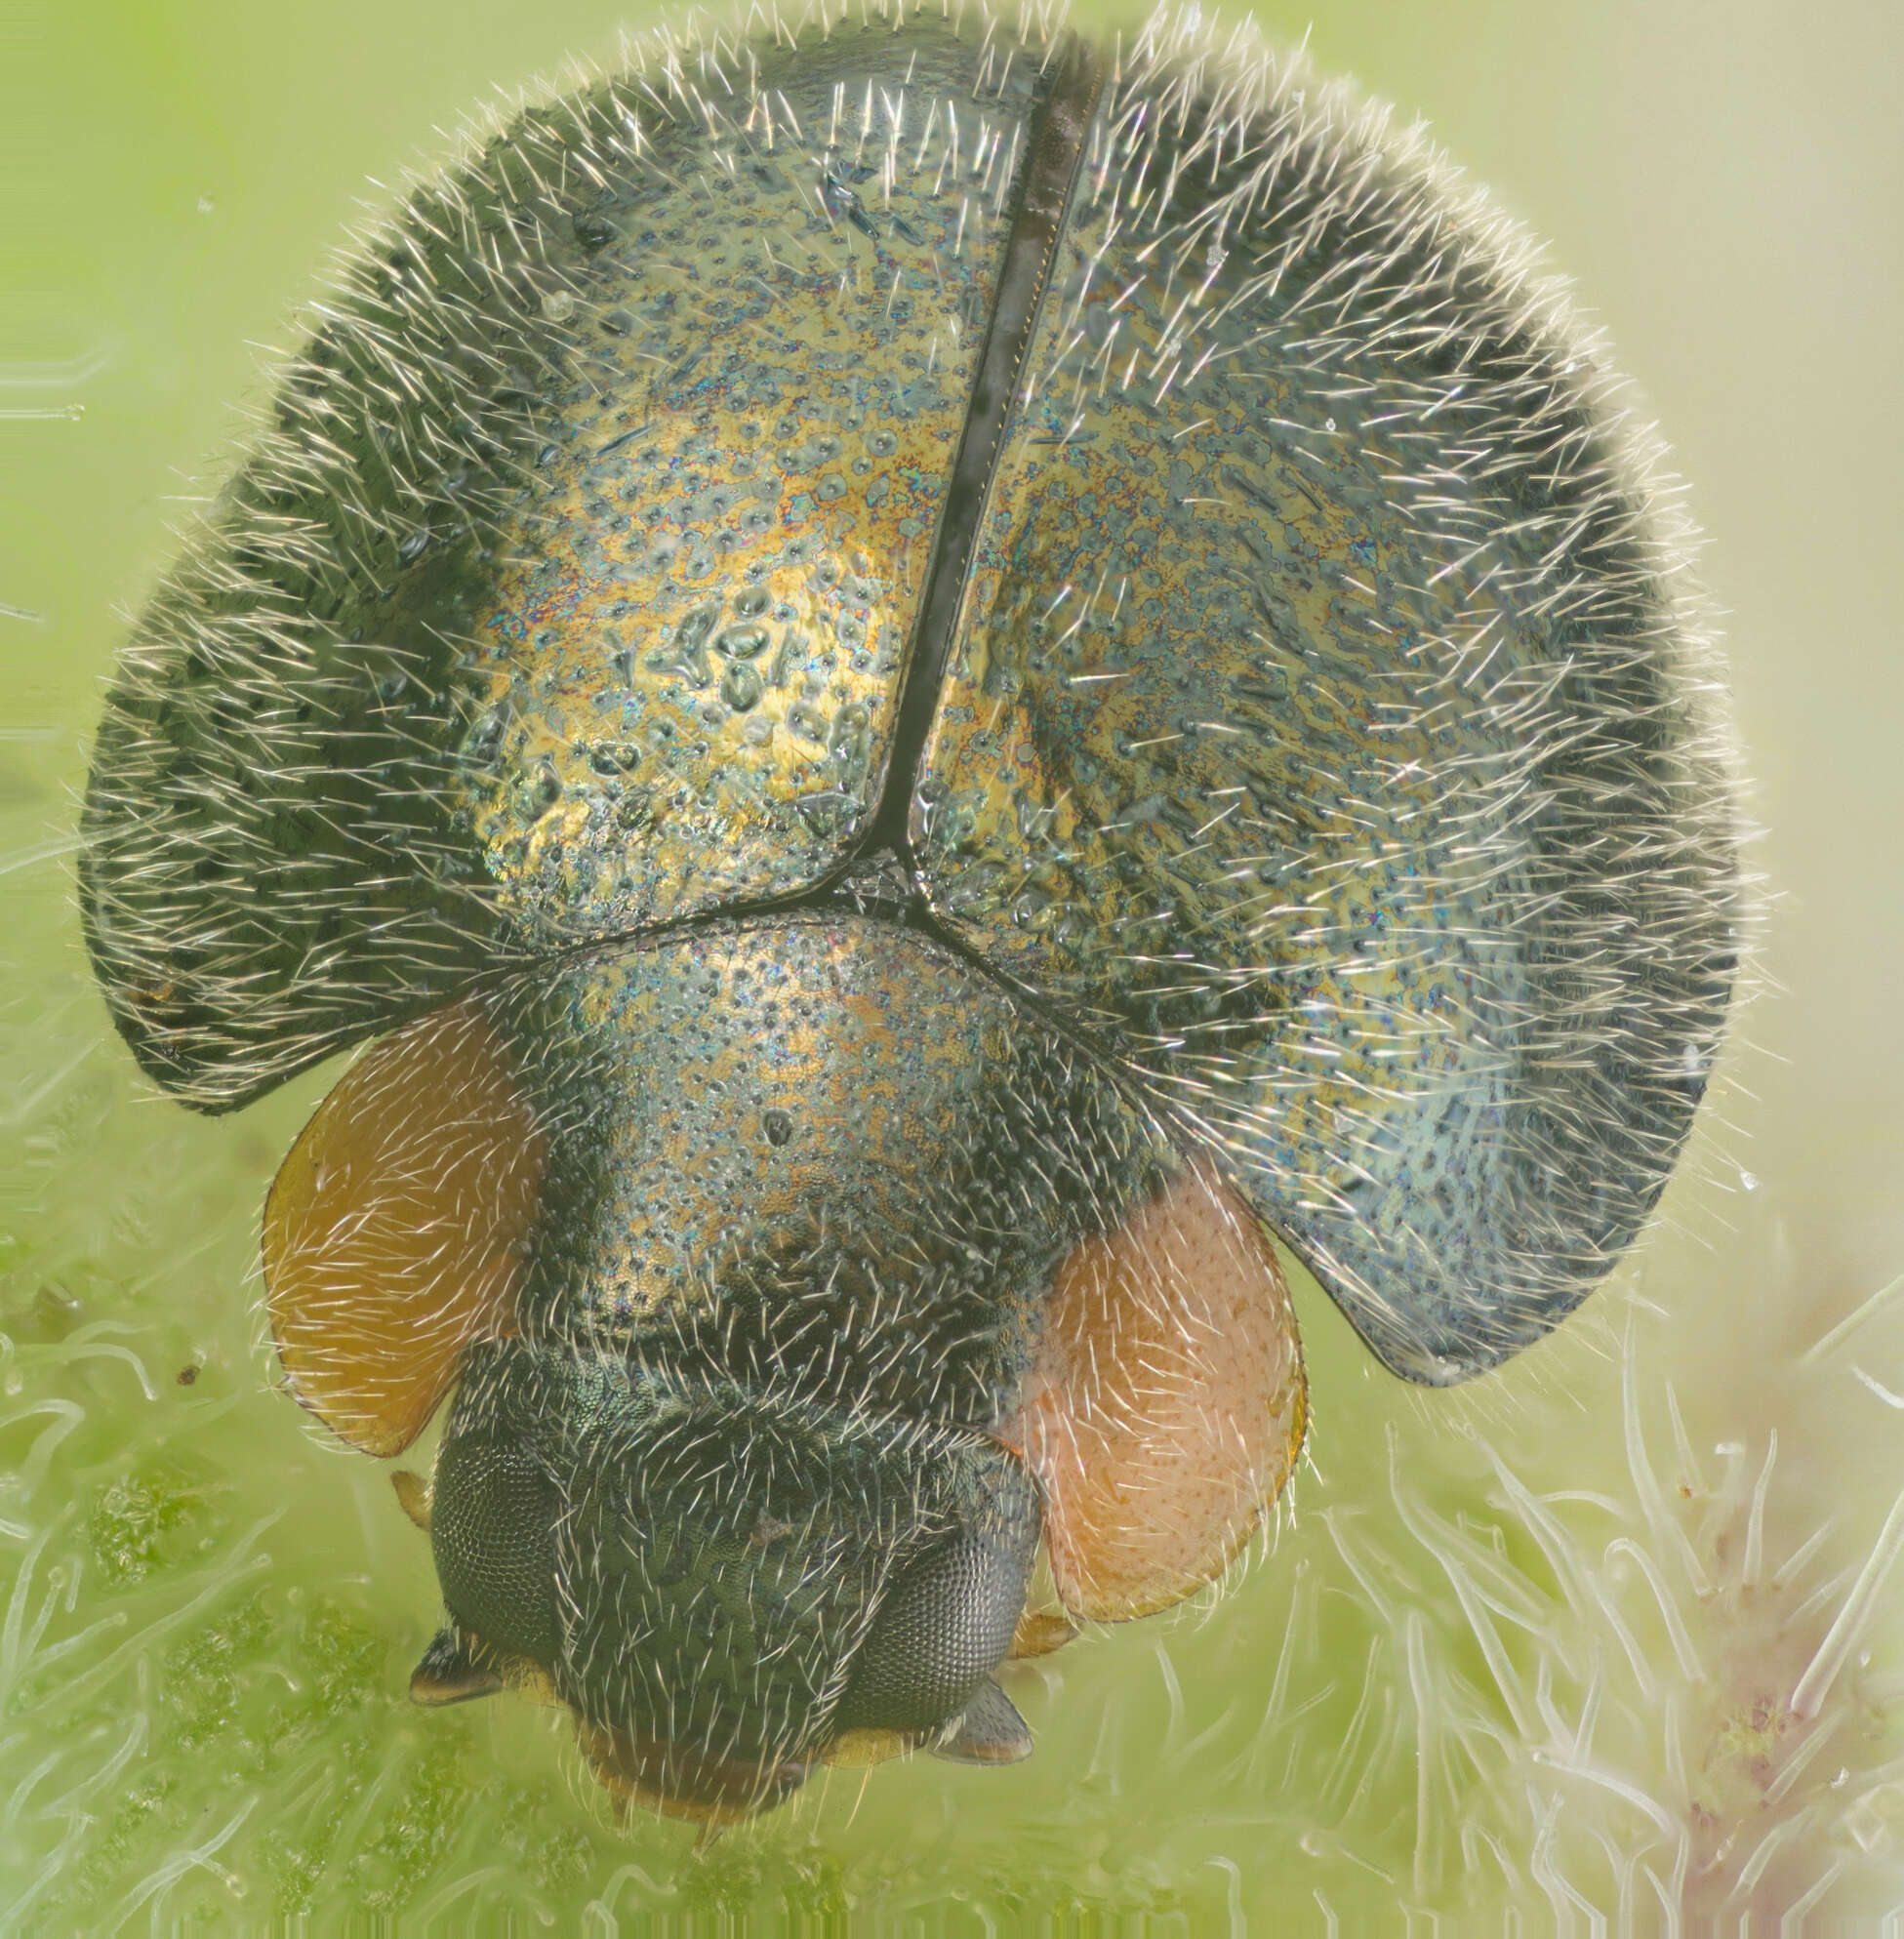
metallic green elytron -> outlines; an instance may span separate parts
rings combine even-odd
[[[1731,790],[1682,544],[1622,393],[1521,239],[1420,141],[1293,64],[1168,15],[1113,48],[1021,18],[889,7],[695,28],[487,130],[347,260],[238,469],[141,621],[105,707],[84,814],[86,935],[114,1020],[147,1072],[186,1105],[218,1112],[369,1039],[284,1163],[264,1216],[265,1279],[278,1349],[300,1397],[359,1447],[394,1454],[453,1396],[432,1484],[407,1501],[429,1529],[448,1617],[413,1686],[428,1702],[515,1684],[569,1705],[595,1766],[620,1795],[711,1821],[775,1802],[812,1770],[924,1746],[984,1762],[1031,1748],[992,1671],[1096,1619],[1160,1609],[1226,1568],[1298,1457],[1308,1403],[1273,1233],[1308,1264],[1389,1368],[1431,1385],[1479,1373],[1554,1327],[1635,1237],[1675,1162],[1722,1033],[1738,926]]]

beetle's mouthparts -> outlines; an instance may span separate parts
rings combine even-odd
[[[771,1757],[757,1761],[728,1757],[619,1728],[596,1726],[580,1718],[579,1733],[584,1751],[600,1780],[616,1796],[668,1817],[713,1826],[741,1821],[778,1805],[806,1782],[814,1766],[808,1761]]]

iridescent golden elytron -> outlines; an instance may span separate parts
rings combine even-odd
[[[891,9],[693,28],[483,131],[348,258],[241,465],[144,615],[108,701],[86,808],[83,901],[94,962],[121,1031],[160,1084],[199,1110],[237,1108],[319,1058],[372,1037],[287,1157],[265,1213],[265,1272],[278,1349],[301,1398],[358,1446],[396,1453],[453,1393],[425,1519],[449,1612],[415,1687],[437,1702],[515,1682],[567,1702],[610,1785],[687,1816],[730,1817],[785,1796],[814,1767],[915,1747],[990,1761],[1030,1749],[993,1668],[1094,1618],[1157,1609],[1222,1572],[1289,1474],[1306,1421],[1300,1356],[1271,1233],[1303,1257],[1391,1368],[1438,1384],[1489,1367],[1562,1318],[1636,1235],[1677,1157],[1722,1026],[1736,928],[1731,801],[1675,522],[1615,384],[1519,237],[1420,142],[1291,64],[1165,15],[1125,45],[1091,49],[1045,20]],[[1026,1607],[1040,1547],[1057,1602]]]

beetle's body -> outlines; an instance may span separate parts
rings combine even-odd
[[[460,1380],[438,1474],[434,1543],[453,1622],[424,1679],[440,1696],[509,1675],[553,1684],[612,1783],[713,1815],[783,1796],[816,1757],[940,1736],[981,1758],[1021,1748],[984,1675],[1007,1646],[1039,1529],[1074,1613],[1141,1614],[1219,1571],[1289,1471],[1305,1419],[1298,1353],[1268,1228],[1299,1251],[1391,1367],[1434,1383],[1487,1367],[1558,1322],[1632,1239],[1674,1163],[1721,1030],[1734,949],[1730,804],[1656,491],[1560,302],[1413,146],[1256,58],[1233,67],[1163,20],[1120,61],[1038,27],[897,14],[664,44],[651,63],[532,109],[428,183],[355,263],[202,540],[153,603],[107,708],[88,801],[84,903],[101,981],[141,1061],[188,1103],[229,1109],[340,1046],[394,1029],[335,1091],[279,1175],[264,1233],[274,1327],[300,1393],[360,1445],[391,1452]]]

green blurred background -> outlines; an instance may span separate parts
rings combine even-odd
[[[612,1823],[555,1718],[512,1700],[426,1716],[401,1700],[436,1607],[427,1556],[377,1464],[325,1447],[271,1386],[255,1309],[256,1206],[327,1071],[229,1121],[189,1118],[135,1078],[90,990],[70,901],[72,801],[102,676],[197,473],[210,473],[341,229],[496,83],[515,85],[643,21],[609,0],[352,0],[294,9],[214,0],[74,0],[0,13],[0,151],[7,207],[0,293],[0,1930],[343,1928],[387,1915],[406,1932],[851,1923],[862,1930],[1477,1931],[1659,1924],[1664,1906],[1816,1925],[1904,1902],[1904,1636],[1881,1527],[1904,1478],[1904,1301],[1803,1355],[1904,1268],[1904,1009],[1894,1002],[1904,883],[1904,666],[1889,581],[1899,554],[1904,285],[1904,26],[1890,5],[1293,0],[1257,9],[1268,31],[1429,121],[1444,144],[1552,246],[1677,447],[1725,626],[1770,891],[1762,976],[1698,1151],[1646,1252],[1560,1338],[1474,1391],[1420,1396],[1380,1376],[1311,1288],[1303,1309],[1317,1427],[1295,1508],[1240,1587],[1186,1617],[1109,1632],[1016,1678],[1039,1752],[1008,1773],[917,1762],[821,1786],[795,1809],[697,1851],[681,1827]],[[1782,1716],[1820,1647],[1836,1665],[1814,1716]]]

